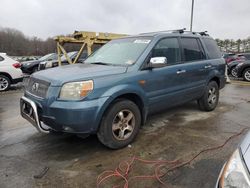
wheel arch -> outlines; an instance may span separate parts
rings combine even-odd
[[[220,78],[216,76],[215,76],[211,78],[208,83],[212,81],[215,81],[220,89],[221,83],[220,82]]]
[[[129,100],[133,102],[137,105],[139,109],[141,114],[141,118],[142,120],[141,125],[143,125],[145,124],[148,112],[145,102],[142,96],[135,92],[125,92],[123,93],[119,93],[115,94],[108,98],[101,108],[98,112],[98,119],[97,124],[95,130],[98,131],[102,121],[103,117],[107,111],[113,104],[119,100],[125,99]]]
[[[242,70],[240,75],[243,76],[243,74],[245,71],[245,70],[250,68],[250,64],[249,66],[245,66]]]
[[[0,72],[0,75],[3,75],[9,78],[12,84],[13,79],[12,79],[11,75],[5,72]]]

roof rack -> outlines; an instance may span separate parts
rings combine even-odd
[[[155,31],[153,32],[139,33],[142,34],[148,34],[161,33],[172,33],[176,32],[181,33],[185,33],[183,32],[187,29],[185,28],[181,29],[177,29],[171,30]]]
[[[142,34],[147,34],[162,33],[180,33],[178,34],[188,33],[192,34],[197,35],[197,34],[201,36],[209,36],[207,33],[207,31],[200,32],[186,31],[186,28],[182,28],[184,29],[169,30],[161,31],[150,32],[144,33],[139,33]]]

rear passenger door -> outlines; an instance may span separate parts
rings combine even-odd
[[[209,73],[208,68],[209,70],[209,66],[206,61],[206,55],[199,38],[191,37],[181,37],[180,40],[182,48],[182,59],[181,68],[182,72],[180,74],[181,79],[182,79],[185,84],[184,91],[184,96],[183,100],[188,100],[195,99],[200,96],[202,95],[206,81],[207,78]]]

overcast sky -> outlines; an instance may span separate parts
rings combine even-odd
[[[74,30],[80,30],[106,32],[112,32],[134,34],[144,32],[182,28],[187,27],[189,30],[190,20],[191,0],[1,0],[0,5],[0,27],[9,27],[18,29],[28,36],[36,36],[45,39],[56,35],[73,33]],[[231,38],[235,39],[242,38],[247,38],[250,34],[250,0],[195,0],[194,15],[194,20],[193,31],[202,31],[207,30],[215,38],[222,38],[220,39]]]

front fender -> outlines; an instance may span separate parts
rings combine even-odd
[[[102,97],[109,97],[116,98],[122,95],[127,94],[135,94],[139,96],[142,100],[144,104],[147,104],[147,98],[143,89],[138,85],[127,84],[123,84],[121,85],[115,86],[109,89],[105,92],[103,93]]]
[[[134,94],[138,96],[142,101],[145,109],[143,110],[145,114],[145,119],[148,110],[147,109],[148,100],[145,94],[145,93],[141,87],[137,85],[138,86],[126,84],[121,85],[115,86],[107,90],[101,97],[106,98],[106,100],[99,108],[97,112],[98,113],[96,116],[96,122],[97,122],[93,128],[96,132],[97,131],[101,122],[104,113],[113,101],[120,96],[127,94]]]

